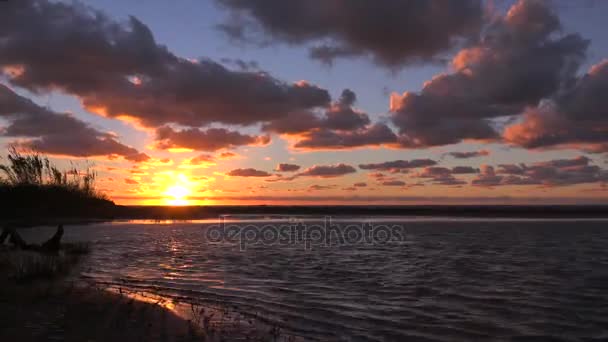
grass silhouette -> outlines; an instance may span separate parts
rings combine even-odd
[[[89,165],[83,170],[73,167],[63,171],[57,167],[46,157],[35,153],[23,154],[15,148],[11,147],[7,156],[8,164],[0,165],[0,205],[2,218],[31,218],[52,217],[78,217],[93,216],[111,209],[115,204],[95,188],[96,173]]]

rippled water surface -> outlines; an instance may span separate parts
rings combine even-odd
[[[65,240],[93,242],[93,250],[85,265],[82,276],[127,287],[144,289],[168,296],[177,296],[199,302],[225,303],[244,313],[255,313],[291,332],[312,340],[365,341],[370,340],[389,341],[427,340],[434,341],[507,340],[608,340],[608,229],[606,221],[476,220],[391,219],[385,221],[405,226],[404,241],[400,243],[347,245],[304,249],[302,244],[250,246],[244,250],[231,243],[208,244],[204,238],[209,222],[152,224],[140,222],[116,222],[66,228]],[[54,228],[40,228],[26,231],[26,239],[41,239],[52,232]]]

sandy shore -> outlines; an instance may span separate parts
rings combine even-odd
[[[5,285],[0,295],[0,341],[39,341],[43,340],[58,341],[199,341],[209,340],[200,328],[163,307],[156,304],[138,301],[128,297],[102,290],[75,288],[56,282],[25,284]]]
[[[65,244],[57,255],[26,251],[0,246],[0,341],[294,341],[300,340],[283,332],[277,327],[266,323],[257,317],[246,317],[224,305],[198,305],[182,299],[161,297],[156,294],[108,286],[97,283],[87,283],[79,277],[80,255],[88,253],[88,247]]]
[[[280,341],[293,342],[303,340],[285,333],[256,319],[246,318],[235,312],[221,307],[197,306],[182,302],[176,302],[151,294],[145,294],[138,292],[130,292],[92,286],[75,285],[65,279],[60,278],[53,280],[41,280],[25,283],[16,283],[3,279],[0,283],[0,341],[207,341],[211,342],[230,341]]]

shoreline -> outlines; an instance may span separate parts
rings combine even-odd
[[[5,328],[0,330],[0,340],[14,341],[60,340],[71,341],[136,340],[144,338],[145,340],[182,341],[203,341],[204,335],[197,327],[172,312],[152,303],[147,303],[94,288],[85,289],[69,285],[61,281],[39,281],[31,284],[20,284],[12,286],[3,283],[3,292],[0,298],[0,318]]]
[[[124,220],[144,220],[155,221],[178,220],[197,220],[218,219],[222,217],[249,218],[282,218],[286,216],[349,217],[410,217],[433,218],[459,218],[536,219],[608,219],[608,205],[499,205],[419,205],[397,206],[269,206],[265,205],[247,206],[125,206],[117,205],[104,212],[80,212],[74,215],[46,215],[34,212],[25,217],[19,215],[11,217],[7,211],[0,219],[1,224],[25,227],[54,224],[90,224]]]
[[[95,285],[86,287],[64,279],[42,280],[26,284],[2,283],[3,291],[0,295],[0,320],[4,328],[0,330],[0,341],[35,341],[42,340],[86,341],[127,340],[162,341],[217,341],[244,340],[301,341],[298,337],[283,333],[279,328],[267,326],[261,321],[243,316],[226,308],[206,306],[174,301],[154,294],[134,290],[101,288]]]
[[[286,334],[279,327],[270,325],[260,317],[245,316],[228,303],[208,303],[193,301],[186,298],[164,296],[158,293],[126,286],[106,284],[81,277],[85,261],[78,255],[71,255],[64,250],[57,254],[28,251],[0,246],[0,323],[0,341],[30,341],[51,340],[74,341],[138,340],[149,341],[230,341],[234,340],[281,341],[300,341],[297,337]]]

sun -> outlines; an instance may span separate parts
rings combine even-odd
[[[168,187],[164,193],[168,198],[165,200],[167,204],[177,206],[188,205],[190,201],[186,198],[191,192],[187,185],[188,181],[186,177],[181,174],[178,178],[177,183]]]
[[[169,198],[166,199],[166,202],[171,205],[186,205],[190,202],[185,198],[190,194],[190,190],[183,186],[179,185],[175,185],[168,188],[165,193]]]
[[[167,189],[168,190],[164,193],[169,196],[177,199],[181,199],[187,196],[190,192],[188,189],[184,187],[179,185],[175,185]]]

